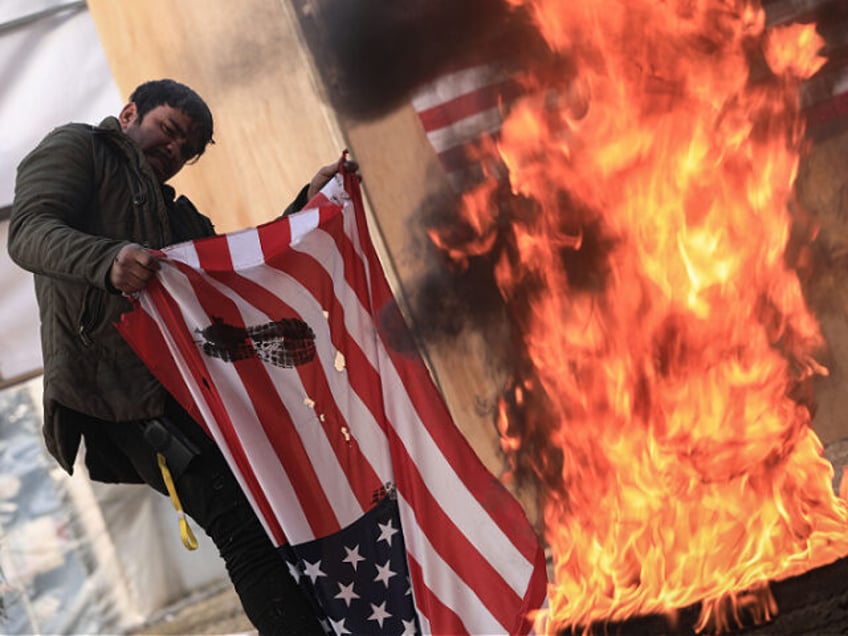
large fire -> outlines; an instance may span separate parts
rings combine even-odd
[[[494,178],[466,195],[464,211],[475,236],[465,248],[484,252],[507,236],[496,270],[497,284],[519,330],[527,363],[502,406],[500,428],[517,470],[532,473],[542,500],[545,539],[554,558],[549,610],[538,625],[551,631],[679,608],[703,600],[700,628],[722,630],[746,591],[763,618],[774,612],[766,584],[830,562],[848,553],[848,507],[831,489],[832,467],[824,458],[803,395],[812,375],[826,372],[812,358],[823,345],[817,324],[806,308],[798,278],[785,261],[793,183],[804,136],[797,97],[800,83],[818,68],[820,43],[811,25],[767,30],[760,6],[732,0],[510,0],[530,11],[559,62],[522,77],[529,95],[512,106],[495,149],[508,172],[511,195],[505,204]]]

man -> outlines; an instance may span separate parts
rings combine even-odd
[[[248,617],[262,634],[323,634],[310,604],[292,578],[214,443],[153,377],[112,325],[131,307],[124,295],[141,291],[154,276],[159,264],[153,251],[173,243],[215,234],[211,221],[165,183],[188,162],[198,159],[213,140],[213,120],[207,104],[191,88],[171,80],[156,80],[139,85],[117,118],[108,116],[99,126],[68,124],[53,131],[19,164],[8,241],[9,254],[18,265],[34,273],[40,313],[44,366],[44,435],[48,450],[70,474],[82,439],[85,443],[85,462],[91,478],[102,482],[147,483],[163,494],[167,492],[164,476],[173,478],[179,503],[209,535],[219,549]],[[288,209],[299,209],[335,173],[335,164],[323,167]]]

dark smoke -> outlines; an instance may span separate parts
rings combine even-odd
[[[447,189],[430,193],[413,215],[419,228],[413,235],[423,238],[415,247],[418,259],[429,264],[427,270],[409,291],[409,301],[416,325],[416,332],[425,342],[434,343],[444,339],[449,340],[461,336],[465,329],[471,327],[492,333],[500,330],[505,317],[505,304],[495,282],[494,266],[502,250],[501,239],[486,253],[468,259],[464,266],[456,266],[445,253],[426,237],[432,231],[437,233],[452,247],[463,249],[465,241],[472,235],[470,229],[461,220],[461,200],[453,190]]]
[[[307,41],[318,65],[332,106],[341,116],[357,120],[375,119],[408,102],[415,90],[449,71],[480,64],[499,65],[513,77],[532,66],[535,76],[546,75],[544,81],[566,84],[575,72],[572,61],[554,56],[524,9],[511,6],[504,0],[294,0]],[[520,337],[512,332],[511,322],[525,320],[514,315],[517,306],[509,307],[495,284],[494,267],[501,255],[512,252],[510,226],[533,207],[533,202],[514,197],[505,184],[493,194],[492,205],[498,216],[498,237],[490,252],[469,259],[464,268],[457,268],[428,240],[419,245],[422,261],[431,264],[425,276],[408,290],[417,336],[430,343],[459,336],[469,327],[496,335],[490,342],[498,344],[496,357],[505,361],[516,360]],[[432,229],[461,250],[467,228],[462,225],[458,192],[433,192],[414,216],[422,226],[421,237]],[[574,285],[592,284],[585,278],[593,276],[581,261],[594,252],[575,253],[562,255],[574,271]],[[471,157],[468,164],[497,163],[498,158]],[[539,286],[526,281],[529,294]],[[508,109],[508,95],[503,106]]]
[[[300,9],[306,38],[322,72],[333,109],[355,119],[366,120],[383,115],[407,101],[416,88],[448,71],[482,62],[496,62],[512,68],[531,56],[545,55],[546,46],[525,12],[508,6],[503,0],[312,0],[294,0]]]
[[[477,234],[462,218],[460,197],[451,190],[431,193],[414,215],[420,229],[412,234],[419,236],[438,235],[440,248],[427,239],[418,246],[420,260],[429,264],[425,278],[415,282],[408,291],[408,298],[417,336],[429,344],[447,344],[470,329],[483,334],[488,344],[491,367],[514,377],[526,377],[528,367],[522,339],[533,319],[531,308],[539,296],[554,293],[540,276],[520,264],[515,231],[516,226],[535,227],[545,214],[535,200],[512,193],[507,182],[503,181],[490,192],[488,207],[495,217],[492,243],[484,253],[470,254]],[[556,266],[566,274],[569,293],[602,295],[609,277],[609,254],[618,245],[601,221],[599,212],[588,208],[562,190],[557,198],[558,204],[555,224],[560,232],[567,235],[582,234],[582,243],[579,249],[568,246],[561,246]],[[507,293],[501,290],[496,282],[495,268],[507,262],[517,278],[517,285]],[[469,255],[460,262],[449,259],[449,252]]]
[[[547,125],[552,136],[562,134],[557,102],[568,99],[570,82],[576,75],[575,60],[552,53],[525,11],[509,6],[505,0],[292,0],[298,9],[304,34],[321,73],[330,104],[345,122],[376,119],[407,103],[418,89],[446,73],[480,64],[497,65],[520,86],[518,92],[550,105]],[[457,261],[424,237],[418,246],[420,261],[428,264],[426,274],[405,288],[414,334],[409,334],[398,309],[393,306],[380,317],[380,326],[398,351],[414,350],[417,343],[448,345],[472,331],[486,340],[485,366],[499,382],[508,377],[503,395],[513,423],[519,426],[523,444],[515,475],[520,485],[532,484],[531,465],[562,466],[562,452],[549,447],[551,420],[546,395],[536,379],[522,336],[533,319],[529,309],[538,296],[552,293],[540,273],[521,273],[519,284],[506,295],[498,286],[494,270],[505,263],[519,271],[515,225],[535,226],[542,212],[537,201],[513,194],[506,179],[506,171],[492,144],[483,144],[467,158],[473,174],[464,187],[470,190],[483,175],[497,182],[487,206],[495,217],[494,238],[488,250]],[[596,210],[588,210],[563,191],[557,198],[557,229],[565,236],[583,235],[582,248],[562,247],[559,265],[566,274],[570,293],[600,294],[607,283],[609,252],[615,247]],[[439,235],[440,243],[465,254],[476,233],[463,219],[459,188],[433,192],[413,216],[420,226],[413,236]],[[515,94],[505,87],[501,106],[507,113]],[[525,394],[521,403],[510,401],[519,386]],[[533,68],[532,78],[522,71]]]

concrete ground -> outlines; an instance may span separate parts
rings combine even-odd
[[[256,636],[256,631],[243,613],[239,599],[228,581],[224,583],[203,591],[185,599],[161,612],[145,623],[127,632],[127,636],[162,636],[169,635],[190,636],[201,635]]]

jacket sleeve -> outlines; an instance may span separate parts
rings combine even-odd
[[[127,242],[90,235],[77,228],[84,227],[95,196],[95,178],[91,134],[88,128],[80,125],[70,125],[54,130],[19,164],[8,236],[8,254],[19,266],[34,273],[72,281],[83,282],[104,289],[115,256]]]

